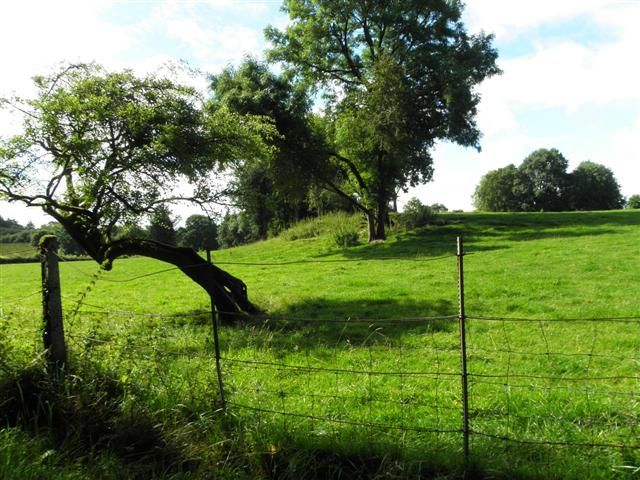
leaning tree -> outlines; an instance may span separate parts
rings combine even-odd
[[[173,264],[210,294],[223,320],[230,321],[241,311],[253,311],[245,284],[239,279],[204,260],[192,249],[173,246],[149,239],[117,237],[118,226],[136,221],[177,200],[187,200],[205,205],[220,199],[224,192],[211,188],[211,175],[242,157],[269,154],[263,139],[273,130],[258,118],[237,115],[222,108],[213,111],[204,108],[204,101],[195,89],[178,83],[169,78],[152,75],[141,78],[130,71],[110,72],[95,64],[65,65],[52,75],[34,78],[36,93],[33,98],[0,99],[2,107],[17,110],[22,116],[21,134],[0,140],[0,199],[39,207],[60,223],[94,260],[110,271],[116,259],[125,255],[141,255]]]

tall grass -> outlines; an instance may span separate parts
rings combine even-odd
[[[597,212],[564,214],[504,214],[448,215],[436,226],[392,234],[387,242],[342,249],[331,237],[333,219],[302,227],[300,232],[236,249],[214,252],[214,261],[247,283],[250,296],[265,314],[222,329],[221,337],[227,412],[221,411],[211,336],[207,296],[175,270],[128,282],[121,281],[166,268],[165,264],[142,258],[124,259],[91,283],[98,266],[87,261],[61,264],[71,378],[62,392],[53,391],[38,377],[36,397],[52,408],[22,412],[31,425],[5,418],[2,430],[8,449],[1,454],[7,467],[37,478],[43,454],[62,477],[109,478],[380,478],[451,478],[461,475],[461,424],[458,340],[455,320],[397,322],[392,319],[454,315],[457,311],[456,235],[464,235],[469,252],[466,261],[467,309],[470,316],[539,317],[539,322],[469,319],[469,351],[473,476],[497,478],[628,478],[640,464],[638,450],[573,447],[569,444],[614,443],[637,445],[638,411],[638,323],[557,321],[575,318],[638,316],[640,212]],[[39,346],[39,265],[1,265],[0,320],[3,394],[0,403],[23,392]],[[50,422],[56,407],[69,421],[59,426]],[[338,220],[360,228],[359,217]],[[494,437],[542,443],[523,444]],[[572,382],[572,377],[602,379]]]

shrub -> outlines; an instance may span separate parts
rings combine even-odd
[[[640,195],[636,194],[629,197],[626,204],[626,208],[631,209],[640,209]]]
[[[358,231],[346,228],[345,229],[341,229],[333,233],[333,238],[336,245],[343,248],[350,247],[358,245],[359,241],[359,235]]]
[[[406,204],[402,213],[398,215],[398,220],[401,226],[407,229],[412,229],[422,227],[432,223],[436,217],[436,212],[428,206],[424,205],[416,198],[411,198]]]

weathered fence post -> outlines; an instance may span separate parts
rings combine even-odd
[[[67,356],[63,325],[59,269],[57,252],[58,248],[58,242],[56,237],[52,235],[44,235],[40,241],[43,309],[43,339],[47,362],[50,368],[58,373],[65,365]]]
[[[222,410],[226,410],[226,401],[224,393],[224,388],[220,360],[220,353],[218,329],[218,325],[217,314],[213,297],[210,297],[211,303],[211,314],[213,330],[214,347],[216,368],[220,397]],[[211,264],[211,253],[208,248],[206,251],[207,258],[207,262]]]
[[[464,250],[463,241],[462,237],[457,237],[458,280],[459,294],[459,319],[460,341],[461,371],[462,402],[463,414],[463,449],[465,468],[465,477],[468,470],[469,460],[469,433],[468,388],[467,363],[466,340],[466,319],[464,297],[464,262],[463,264]]]

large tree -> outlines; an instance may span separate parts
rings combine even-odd
[[[521,185],[520,174],[517,168],[512,163],[508,166],[491,171],[484,175],[476,189],[473,196],[475,206],[478,210],[485,211],[497,211],[512,212],[521,211],[523,203],[523,198],[520,192],[519,185]]]
[[[326,152],[320,136],[313,134],[311,104],[304,86],[293,82],[285,76],[272,73],[266,64],[248,57],[236,68],[230,66],[212,78],[211,88],[214,93],[209,105],[215,109],[224,106],[240,114],[260,115],[270,119],[279,135],[272,138],[272,144],[277,153],[267,158],[246,158],[241,166],[234,171],[232,195],[238,207],[245,213],[245,217],[255,223],[261,238],[266,237],[270,229],[278,229],[286,226],[308,213],[308,193],[314,180],[308,171],[317,171],[322,159],[326,159]]]
[[[476,110],[480,98],[474,87],[486,78],[499,72],[496,62],[497,54],[489,34],[468,35],[461,21],[462,2],[453,0],[408,0],[404,1],[358,0],[286,0],[283,7],[292,20],[283,32],[271,27],[265,32],[274,45],[268,54],[272,60],[282,61],[289,72],[325,93],[325,106],[332,159],[344,181],[339,184],[329,177],[326,185],[352,202],[368,219],[370,240],[384,238],[388,205],[398,190],[430,180],[433,172],[430,150],[439,138],[479,149],[480,133],[475,123]]]
[[[567,172],[568,162],[561,152],[554,148],[549,149],[541,148],[528,155],[523,161],[518,170],[521,177],[521,183],[516,187],[518,194],[522,199],[522,210],[527,211],[561,211],[569,209],[569,197],[568,193],[569,177]]]
[[[612,171],[603,165],[588,161],[584,161],[578,165],[574,171],[570,174],[570,200],[572,209],[577,210],[609,210],[622,208],[624,204],[624,199],[620,191],[620,188]]]
[[[488,172],[482,178],[474,193],[474,202],[477,209],[488,211],[552,211],[575,210],[606,210],[622,208],[624,201],[612,171],[605,166],[588,161],[581,163],[572,173],[567,173],[568,161],[556,148],[546,149],[542,148],[534,151],[526,157],[519,167],[512,165]]]
[[[67,65],[52,75],[34,78],[37,93],[33,99],[3,99],[2,104],[23,113],[22,133],[0,141],[0,198],[39,207],[59,222],[93,259],[108,270],[116,259],[124,255],[140,255],[155,258],[175,265],[213,296],[217,309],[231,319],[238,310],[252,310],[244,283],[226,272],[206,262],[191,249],[177,247],[146,239],[117,236],[118,225],[135,222],[166,204],[181,198],[204,204],[220,199],[221,192],[211,189],[211,172],[241,158],[260,155],[266,152],[261,136],[271,131],[262,122],[221,109],[206,111],[203,101],[194,89],[154,75],[140,78],[129,71],[110,73],[95,64]],[[176,186],[191,184],[189,193],[176,193]]]

